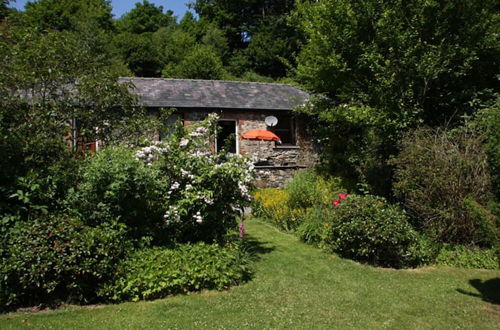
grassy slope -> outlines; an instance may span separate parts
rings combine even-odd
[[[481,270],[472,271],[449,268],[426,268],[415,270],[403,270],[381,269],[362,265],[323,253],[314,248],[298,242],[293,236],[279,232],[266,224],[253,220],[246,223],[251,236],[257,239],[256,246],[260,253],[260,258],[255,267],[256,272],[252,281],[226,292],[205,292],[184,296],[178,296],[152,302],[129,303],[93,308],[69,308],[35,314],[17,313],[0,316],[0,329],[25,328],[132,329],[167,328],[181,329],[200,328],[234,329],[243,328],[413,328],[474,328],[478,329],[499,328],[500,320],[500,272]]]

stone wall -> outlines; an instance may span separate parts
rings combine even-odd
[[[282,188],[293,176],[297,170],[313,166],[317,160],[317,153],[311,140],[306,133],[304,118],[295,118],[295,129],[296,145],[292,146],[282,146],[271,141],[259,141],[242,139],[240,134],[256,129],[268,130],[264,120],[268,116],[273,115],[279,117],[281,115],[288,115],[291,113],[286,111],[246,110],[228,110],[210,111],[202,109],[185,109],[181,111],[185,126],[203,119],[210,113],[216,112],[219,115],[221,120],[235,120],[237,124],[237,137],[238,148],[241,155],[253,157],[256,161],[256,185],[262,188],[267,187],[273,187]]]

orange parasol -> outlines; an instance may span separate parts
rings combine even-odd
[[[267,141],[281,141],[281,140],[277,135],[272,132],[264,130],[260,130],[256,129],[257,130],[252,130],[245,133],[241,135],[241,138],[246,139],[254,140]]]

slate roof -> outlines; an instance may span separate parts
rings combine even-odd
[[[292,85],[264,83],[231,81],[176,79],[152,78],[120,78],[119,82],[130,82],[136,87],[131,91],[139,96],[139,102],[142,106],[153,107],[198,108],[229,109],[250,109],[273,110],[290,110],[297,106],[304,104],[308,97],[307,93]]]

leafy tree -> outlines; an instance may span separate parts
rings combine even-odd
[[[117,49],[123,61],[133,73],[134,75],[142,77],[158,77],[163,67],[163,63],[160,57],[158,48],[153,44],[152,33],[133,34],[125,32],[117,35],[114,42]]]
[[[64,30],[74,30],[78,22],[87,21],[93,21],[98,28],[109,31],[113,29],[112,10],[110,0],[41,0],[36,2],[30,1],[25,6],[24,18],[25,24],[33,27],[37,27],[43,30],[47,29]]]
[[[154,32],[163,27],[173,26],[176,24],[176,20],[171,10],[168,10],[164,15],[162,6],[158,6],[145,0],[142,3],[138,2],[135,4],[135,8],[124,15],[117,23],[120,30],[126,32],[138,34],[146,32]]]
[[[10,10],[9,10],[8,6],[10,2],[9,0],[0,0],[0,21],[4,19],[9,13]]]
[[[18,214],[23,217],[35,212],[56,207],[70,184],[68,180],[76,175],[71,160],[72,149],[67,145],[76,128],[77,135],[83,138],[109,141],[117,136],[114,132],[133,118],[135,113],[131,106],[135,99],[128,93],[127,86],[118,83],[115,76],[109,72],[107,65],[99,62],[75,34],[64,32],[50,32],[42,34],[23,29],[19,31],[11,30],[0,38],[0,147],[5,157],[0,157],[0,214]],[[72,127],[71,121],[76,118],[79,126]]]
[[[407,1],[395,0],[373,1],[322,0],[298,2],[294,17],[305,34],[307,41],[298,57],[297,78],[309,91],[326,96],[309,109],[311,113],[318,115],[320,130],[324,139],[325,156],[336,171],[346,169],[380,193],[388,193],[391,171],[386,162],[388,156],[396,152],[395,143],[402,132],[423,122],[433,125],[449,121],[457,121],[462,114],[474,112],[476,102],[489,98],[496,83],[499,55],[496,1]]]
[[[297,49],[297,33],[295,29],[287,24],[287,16],[294,7],[294,1],[288,0],[246,0],[242,1],[210,0],[195,0],[190,5],[200,15],[200,21],[204,20],[216,25],[224,33],[227,40],[230,52],[234,58],[224,58],[226,63],[232,63],[230,67],[233,74],[240,74],[246,71],[254,71],[260,74],[276,77],[283,76],[286,72],[286,65],[282,62],[292,62],[293,54]],[[237,67],[236,63],[246,66],[243,68]]]
[[[162,28],[153,34],[153,43],[159,54],[163,66],[169,63],[179,63],[192,51],[196,44],[196,40],[194,36],[182,29],[176,28]]]
[[[223,78],[225,73],[221,59],[211,47],[207,46],[196,46],[194,50],[188,55],[178,64],[169,63],[163,71],[163,77],[195,79],[206,79],[219,80]]]
[[[274,16],[288,13],[294,7],[294,1],[290,0],[245,0],[239,1],[217,0],[195,0],[189,4],[201,17],[217,24],[226,33],[231,49],[244,48],[246,43],[245,37],[251,37],[254,32],[259,28],[264,21],[274,18]]]
[[[211,46],[222,59],[229,52],[227,39],[224,34],[222,30],[212,25],[209,25],[205,33],[201,39],[201,43],[208,46]]]

